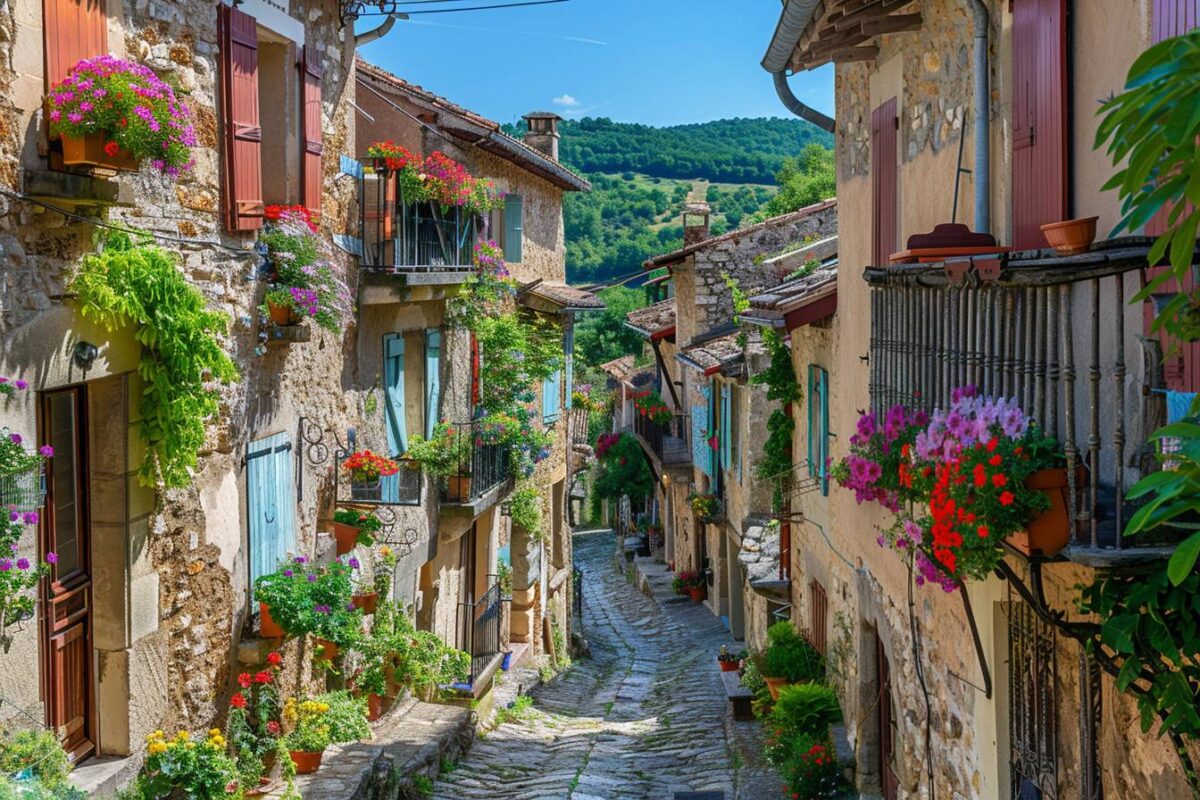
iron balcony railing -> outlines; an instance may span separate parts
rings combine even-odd
[[[689,446],[690,438],[690,415],[676,413],[669,422],[655,422],[635,411],[633,430],[663,465],[680,465],[690,463],[691,455]]]
[[[1157,341],[1143,336],[1143,308],[1127,303],[1140,287],[1150,240],[1130,239],[1099,243],[1088,253],[1064,257],[1045,250],[934,263],[867,268],[865,276],[871,287],[870,406],[879,413],[896,403],[928,410],[949,407],[953,388],[972,384],[985,396],[1012,398],[1061,443],[1066,460],[1073,547],[1121,549],[1121,533],[1129,516],[1125,498],[1126,488],[1156,465],[1152,454],[1142,446],[1149,434],[1165,421],[1164,402],[1152,389],[1163,386],[1162,351]],[[1133,363],[1140,386],[1127,385]]]
[[[410,273],[470,273],[473,269],[473,250],[478,234],[476,218],[457,207],[444,208],[437,203],[407,201],[398,187],[395,173],[378,173],[367,167],[361,182],[361,227],[363,239],[362,267],[379,271]]]
[[[459,435],[463,437],[464,446],[458,450],[458,457],[446,481],[443,497],[447,503],[471,503],[511,480],[511,461],[509,448],[503,445],[486,443],[483,437],[483,429],[478,421],[454,425]]]
[[[502,599],[500,586],[494,575],[489,575],[490,588],[475,602],[459,603],[459,648],[470,655],[470,672],[467,683],[473,685],[496,656],[501,652],[501,611]]]
[[[418,468],[405,465],[395,475],[383,476],[375,481],[366,483],[354,481],[350,481],[351,502],[377,505],[417,505],[421,503],[422,480],[423,472]]]

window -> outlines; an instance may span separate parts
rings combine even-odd
[[[437,404],[441,399],[430,391],[430,383],[423,377],[437,374],[437,368],[431,371],[430,363],[440,364],[440,334],[436,337],[437,349],[431,353],[430,346],[431,336],[423,330],[390,334],[384,338],[384,408],[388,455],[394,457],[405,454],[410,430],[430,432],[430,402]],[[419,470],[402,469],[399,473],[382,478],[379,498],[381,502],[392,504],[416,504],[420,502],[421,481]]]
[[[260,576],[272,573],[295,547],[295,519],[296,503],[295,484],[292,477],[292,445],[287,433],[280,433],[249,443],[247,450],[246,463],[251,583]]]
[[[827,496],[829,492],[828,453],[828,379],[826,370],[816,365],[810,365],[808,387],[808,459],[810,477],[820,479],[822,494]]]
[[[258,52],[257,65],[257,92],[261,131],[260,154],[263,205],[291,205],[299,199],[297,177],[300,165],[297,126],[291,123],[297,115],[296,92],[289,89],[295,85],[290,79],[295,73],[291,42],[261,26],[257,26]]]
[[[425,349],[425,390],[426,394],[425,415],[425,429],[427,438],[432,437],[434,428],[440,418],[440,369],[441,347],[441,332],[436,329],[430,329],[426,331]]]
[[[505,206],[502,213],[501,244],[507,262],[519,263],[523,257],[523,199],[521,195],[513,194],[506,194],[505,199]]]

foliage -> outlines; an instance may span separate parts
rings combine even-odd
[[[493,240],[482,240],[475,245],[473,261],[476,268],[462,283],[457,294],[446,301],[445,319],[449,325],[475,331],[481,319],[502,313],[517,291],[517,281],[511,277],[499,246]]]
[[[46,553],[44,563],[39,564],[26,557],[18,556],[20,542],[25,526],[37,525],[39,517],[37,511],[23,511],[12,505],[8,510],[7,518],[0,519],[0,609],[0,651],[7,653],[12,640],[7,631],[8,627],[31,618],[35,610],[34,591],[43,577],[49,573],[50,566],[58,560],[54,552]],[[27,474],[38,469],[43,459],[53,456],[53,449],[48,446],[41,447],[36,455],[29,453],[24,449],[21,435],[2,428],[0,432],[0,477]]]
[[[495,725],[527,721],[535,717],[537,713],[531,696],[526,694],[520,694],[506,706],[497,710],[494,721]]]
[[[359,691],[383,695],[388,694],[389,682],[408,687],[419,697],[431,698],[441,687],[465,680],[469,667],[469,657],[466,653],[448,646],[435,634],[417,630],[409,617],[399,611],[393,601],[381,599],[375,614],[371,632],[355,649],[360,668],[354,674],[354,685]]]
[[[643,348],[643,340],[638,333],[625,326],[626,314],[647,305],[644,290],[615,286],[601,290],[597,293],[606,305],[604,310],[583,315],[575,324],[575,354],[582,364],[595,367],[628,354],[639,355]],[[568,238],[568,248],[573,241]]]
[[[87,794],[66,783],[53,789],[48,787],[39,779],[23,780],[16,782],[0,772],[0,800],[85,800]]]
[[[383,529],[383,521],[372,511],[357,509],[336,509],[333,516],[333,522],[356,528],[359,532],[356,543],[367,548],[374,544],[376,535]]]
[[[310,214],[285,209],[272,213],[275,219],[260,236],[260,242],[266,247],[268,260],[274,271],[271,289],[267,292],[261,312],[266,313],[268,304],[287,307],[297,316],[312,318],[317,325],[334,333],[343,332],[345,320],[354,314],[352,294],[345,281],[344,271],[326,238],[317,234]]]
[[[444,208],[461,207],[469,214],[484,214],[494,209],[503,207],[503,193],[497,190],[490,179],[475,178],[460,164],[439,151],[433,151],[425,159],[390,141],[373,143],[367,150],[368,157],[379,160],[384,168],[395,175],[402,203],[433,202]]]
[[[742,685],[754,695],[751,704],[752,711],[756,718],[763,719],[768,716],[775,703],[761,671],[761,654],[756,654],[744,660],[740,673]]]
[[[836,693],[832,688],[818,682],[796,682],[780,688],[779,697],[771,713],[769,722],[784,738],[794,738],[800,736],[813,736],[825,740],[832,725],[841,721],[842,715]]]
[[[353,742],[369,738],[371,733],[367,720],[367,708],[365,698],[354,697],[347,691],[341,690],[320,695],[313,699],[329,708],[324,714],[324,721],[329,727],[330,742],[335,744]]]
[[[750,217],[749,223],[792,212],[824,201],[836,196],[836,171],[833,150],[813,142],[804,147],[799,158],[786,158],[774,178],[781,189],[760,211]]]
[[[648,418],[652,423],[665,424],[672,420],[673,414],[663,398],[656,390],[651,389],[634,397],[634,407],[641,416]]]
[[[676,595],[687,595],[689,589],[696,588],[705,588],[706,584],[706,579],[703,574],[695,571],[681,571],[672,579],[672,589]]]
[[[831,746],[826,742],[818,741],[811,737],[800,737],[792,741],[789,756],[779,767],[784,778],[785,790],[793,800],[837,800],[851,796],[851,788],[848,784]]]
[[[143,386],[139,409],[141,437],[147,448],[138,479],[149,487],[160,482],[169,489],[190,486],[197,456],[205,441],[205,421],[218,412],[218,394],[212,382],[229,383],[238,377],[237,370],[217,338],[226,332],[225,315],[207,310],[204,296],[182,276],[174,256],[156,245],[134,243],[127,234],[109,232],[102,252],[86,256],[70,288],[78,295],[82,315],[110,331],[135,325],[135,336],[142,349],[138,370]]]
[[[471,465],[471,455],[473,446],[468,429],[444,421],[436,424],[431,436],[427,438],[417,435],[411,436],[406,453],[408,457],[420,464],[425,471],[435,477],[442,477],[458,474],[469,474]]]
[[[774,409],[767,419],[767,435],[762,456],[755,465],[755,476],[760,480],[773,482],[773,508],[778,513],[781,509],[790,483],[793,463],[792,458],[792,437],[795,425],[794,417],[786,409],[789,404],[800,402],[802,396],[793,365],[791,349],[782,335],[773,329],[766,329],[762,337],[769,356],[768,368],[750,378],[752,384],[767,386],[767,399],[781,403],[781,408]]]
[[[787,621],[780,621],[769,627],[767,633],[767,646],[763,652],[757,666],[763,675],[774,678],[782,678],[794,683],[824,680],[825,674],[825,662],[818,650],[804,637],[795,631],[791,623]]]
[[[352,454],[342,462],[342,468],[350,474],[353,480],[360,482],[373,482],[383,476],[395,475],[399,470],[399,465],[394,460],[365,449]]]
[[[541,493],[536,485],[524,482],[512,492],[507,501],[509,507],[512,524],[519,527],[528,535],[538,539],[542,534],[543,508],[543,501]]]
[[[283,659],[278,652],[272,652],[267,657],[268,667],[253,674],[241,673],[237,680],[239,688],[231,698],[226,725],[226,735],[241,774],[246,775],[257,771],[261,774],[264,756],[277,750],[279,738],[282,734],[281,709],[277,682]]]
[[[192,736],[186,731],[180,731],[169,740],[161,729],[147,736],[147,755],[142,771],[133,788],[133,795],[143,800],[156,800],[177,791],[190,800],[213,800],[230,795],[229,787],[236,787],[237,769],[235,763],[226,753],[226,741],[220,729],[213,728],[203,740]]]
[[[313,698],[304,698],[288,697],[283,706],[283,717],[287,726],[287,732],[283,739],[283,746],[291,751],[311,753],[322,752],[331,744],[331,727],[327,716],[331,708],[329,703]]]
[[[73,766],[54,731],[40,730],[20,730],[0,737],[0,775],[15,775],[29,771],[28,776],[37,779],[45,789],[54,791],[67,786],[67,776]]]
[[[99,132],[106,140],[104,151],[110,157],[116,157],[124,151],[139,161],[149,160],[155,168],[173,177],[193,166],[191,148],[196,145],[196,137],[187,107],[177,101],[174,90],[147,67],[105,55],[79,61],[70,68],[65,79],[51,89],[48,98],[48,115],[52,134],[80,137]]]
[[[693,493],[688,496],[688,500],[693,513],[698,520],[703,523],[709,523],[719,518],[721,507],[721,501],[717,495],[709,493]]]
[[[481,318],[475,330],[484,371],[482,380],[480,405],[489,412],[506,411],[512,413],[514,407],[534,402],[533,385],[551,376],[563,366],[562,332],[557,325],[543,318],[514,311],[503,315]]]
[[[351,646],[360,636],[361,612],[352,605],[351,567],[338,561],[325,567],[311,564],[303,557],[297,557],[290,562],[286,562],[275,572],[259,577],[255,583],[255,599],[270,607],[272,618],[290,635],[297,636],[308,633],[341,646]]]
[[[654,482],[640,445],[631,434],[622,433],[605,448],[602,456],[599,443],[596,450],[598,465],[594,491],[602,499],[616,500],[626,495],[632,504],[639,504],[654,493]]]

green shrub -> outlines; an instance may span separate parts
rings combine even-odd
[[[4,774],[0,774],[0,800],[83,800],[87,797],[85,793],[65,783],[53,789],[47,787],[45,783],[36,778],[28,781],[15,782],[11,780]]]
[[[795,739],[806,736],[827,740],[830,726],[841,721],[842,715],[836,693],[832,688],[818,683],[797,683],[782,688],[777,701],[770,715],[769,723],[783,739]]]
[[[764,676],[782,678],[794,683],[817,681],[823,681],[825,676],[825,664],[824,659],[815,647],[793,629],[791,623],[784,621],[771,625],[767,633],[768,646],[764,652],[758,665]]]
[[[815,739],[811,737],[800,737],[793,740],[791,751],[780,767],[788,796],[802,800],[838,800],[847,796],[850,788],[845,779],[832,747],[828,741]]]
[[[371,733],[367,720],[366,698],[355,698],[346,691],[338,691],[316,696],[315,700],[329,705],[329,710],[325,712],[323,721],[329,728],[329,741],[334,744],[359,741],[370,737]]]
[[[16,732],[0,740],[0,775],[15,775],[28,769],[46,790],[56,790],[66,785],[71,764],[56,735],[49,730],[25,730]]]

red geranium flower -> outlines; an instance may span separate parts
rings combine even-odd
[[[238,676],[237,681],[242,688],[245,689],[250,688],[252,680],[249,673],[242,673]]]
[[[114,141],[109,141],[104,146],[104,152],[110,157],[116,157],[120,151],[120,147],[118,143]]]
[[[262,684],[267,684],[271,682],[272,676],[270,672],[266,671],[259,671],[254,678],[255,683]]]
[[[1008,482],[1008,478],[1003,474],[997,474],[992,477],[992,481],[993,485],[997,488],[1001,488],[1005,486]]]
[[[267,660],[268,664],[277,668],[281,666],[282,662],[282,656],[277,652],[273,652],[268,655]]]
[[[246,708],[247,704],[246,698],[239,692],[234,694],[231,699],[231,706],[235,708],[242,709]]]
[[[1002,506],[1009,506],[1014,502],[1015,498],[1012,492],[1005,490],[999,497],[999,501]]]
[[[273,735],[278,736],[282,731],[280,723],[275,720],[269,720],[266,725],[267,731]]]

